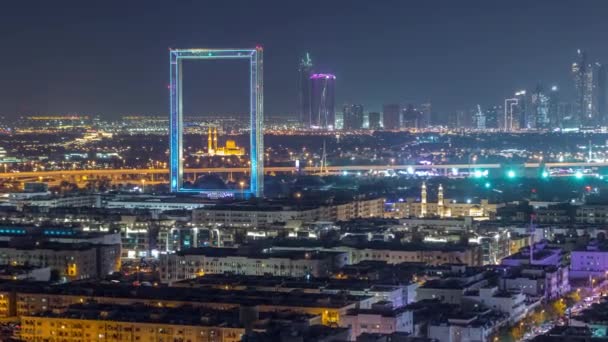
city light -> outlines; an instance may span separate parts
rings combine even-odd
[[[608,56],[604,52],[608,5],[587,1],[543,7],[547,16],[506,1],[498,11],[490,6],[449,2],[440,5],[406,1],[356,3],[346,0],[302,3],[299,11],[245,0],[234,7],[205,2],[161,3],[159,9],[134,11],[106,1],[102,7],[71,6],[47,1],[31,12],[8,0],[4,8],[10,19],[0,22],[4,46],[0,122],[0,198],[2,254],[0,261],[0,312],[4,318],[0,340],[55,341],[81,338],[124,341],[245,340],[382,340],[401,338],[404,321],[410,325],[406,339],[442,341],[477,339],[491,341],[573,340],[597,337],[606,323],[608,284],[608,158]],[[504,32],[517,32],[516,43],[538,47],[506,62]],[[215,45],[208,48],[178,48],[198,41]],[[47,22],[64,17],[60,24],[49,31]],[[265,62],[261,42],[271,50]],[[538,40],[534,30],[549,27]],[[248,48],[226,48],[247,41]],[[585,14],[583,23],[573,19],[574,14]],[[402,31],[416,38],[400,37]]]

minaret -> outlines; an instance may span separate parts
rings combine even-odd
[[[426,183],[424,182],[422,183],[421,194],[421,217],[425,217],[427,213],[427,198]]]
[[[214,128],[214,133],[213,140],[214,150],[217,150],[218,142],[217,128]]]
[[[208,153],[209,155],[213,154],[214,151],[212,141],[212,131],[210,126],[208,129]]]
[[[442,219],[444,216],[444,197],[442,184],[440,184],[438,190],[438,194],[437,213]]]

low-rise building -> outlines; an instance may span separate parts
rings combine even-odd
[[[190,249],[171,254],[160,255],[160,273],[162,282],[170,282],[193,278],[206,274],[218,274],[229,273],[237,275],[268,275],[294,277],[325,277],[330,275],[332,271],[341,267],[347,263],[347,257],[345,253],[335,252],[324,252],[311,250],[307,251],[292,251],[269,249],[251,251],[246,249],[228,248],[217,248],[204,247]]]
[[[445,315],[431,321],[428,327],[428,337],[434,340],[444,342],[479,341],[480,342],[490,342],[491,335],[495,333],[501,327],[507,324],[507,320],[504,314],[488,311],[479,313],[475,312],[462,312],[457,314]]]
[[[535,243],[532,248],[533,253],[530,253],[530,247],[526,247],[520,250],[519,252],[502,259],[501,264],[507,266],[537,265],[548,266],[557,266],[563,264],[563,251],[559,248],[549,247],[546,242],[542,242],[538,243]]]
[[[511,268],[507,270],[507,274],[500,278],[500,289],[508,291],[520,291],[526,295],[534,299],[547,301],[559,298],[570,291],[569,274],[567,266],[543,266],[528,265],[524,266]]]
[[[587,279],[591,278],[604,280],[606,276],[608,268],[608,244],[599,242],[594,240],[589,243],[586,247],[580,249],[576,249],[571,252],[570,269],[570,278],[575,279]]]
[[[394,308],[391,302],[379,302],[372,305],[371,309],[353,309],[348,311],[342,318],[340,323],[342,327],[346,327],[350,329],[350,341],[356,341],[358,336],[364,333],[368,333],[391,334],[395,332],[407,332],[407,318],[404,307],[398,308]]]
[[[261,203],[253,205],[240,203],[224,205],[217,205],[193,210],[192,219],[193,223],[205,226],[214,226],[235,227],[254,228],[267,227],[279,222],[285,222],[299,220],[304,222],[327,221],[346,221],[357,218],[384,217],[384,198],[378,198],[374,199],[357,199],[352,201],[315,206],[305,205]]]
[[[0,280],[28,281],[47,282],[51,280],[51,267],[18,266],[7,265],[0,267]]]
[[[527,301],[527,297],[521,292],[512,292],[500,290],[497,286],[485,286],[478,289],[467,291],[462,298],[464,304],[475,304],[506,314],[510,323],[515,323],[522,319],[535,307],[541,304],[539,301],[530,303]]]
[[[490,273],[479,268],[469,268],[463,265],[454,265],[446,272],[442,274],[442,278],[430,280],[425,283],[417,289],[417,301],[430,300],[438,300],[443,303],[449,304],[462,305],[465,294],[483,287],[488,284]]]
[[[36,315],[46,311],[63,312],[71,305],[92,301],[103,304],[133,305],[139,303],[151,306],[172,308],[187,305],[206,308],[226,310],[243,306],[257,306],[260,313],[286,311],[319,316],[321,325],[338,325],[342,316],[350,309],[370,306],[374,298],[368,297],[296,292],[286,293],[271,291],[234,290],[229,289],[144,286],[139,287],[95,282],[83,282],[50,286],[46,284],[18,282],[7,282],[0,284],[0,317],[27,316]]]
[[[464,264],[470,266],[479,266],[483,265],[481,245],[467,245],[452,243],[411,243],[389,242],[371,241],[373,242],[359,243],[354,245],[336,244],[332,246],[325,246],[320,243],[311,243],[301,244],[297,242],[278,241],[272,245],[274,249],[293,250],[309,250],[332,251],[342,252],[347,254],[347,259],[349,264],[355,264],[366,261],[372,261],[385,262],[389,264],[398,264],[406,262],[415,263],[424,263],[429,265],[460,264]]]
[[[172,283],[172,287],[184,287],[188,288],[203,287],[222,289],[226,288],[244,290],[272,291],[288,293],[295,291],[309,293],[338,295],[343,294],[354,296],[371,297],[373,302],[385,301],[391,303],[395,307],[400,307],[415,301],[415,289],[418,285],[417,283],[403,284],[394,284],[380,280],[372,281],[365,281],[353,279],[319,278],[311,278],[307,279],[277,276],[261,276],[222,274],[206,274],[205,276]]]
[[[118,271],[120,267],[120,245],[107,245],[82,243],[78,244],[49,242],[37,242],[24,243],[0,242],[0,265],[47,267],[58,274],[61,280],[66,281],[101,278],[111,273]]]
[[[140,305],[84,304],[76,304],[61,312],[53,312],[49,311],[35,315],[25,315],[20,318],[21,322],[20,337],[23,341],[90,341],[94,340],[115,341],[194,341],[209,340],[221,342],[235,342],[240,341],[245,332],[245,322],[239,320],[238,316],[231,312],[189,307],[166,308]],[[252,318],[257,321],[257,316]]]

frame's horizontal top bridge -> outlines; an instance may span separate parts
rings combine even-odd
[[[170,52],[172,57],[178,59],[202,59],[225,58],[251,58],[257,51],[257,49],[171,49]]]

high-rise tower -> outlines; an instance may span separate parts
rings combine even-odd
[[[420,212],[421,217],[426,217],[427,213],[427,190],[426,183],[424,182],[422,183],[421,192],[421,214]]]
[[[380,117],[381,117],[379,112],[370,112],[368,116],[369,128],[369,129],[373,130],[377,130],[381,128],[381,126],[380,121],[381,123]]]
[[[304,57],[301,60],[299,66],[299,78],[298,91],[299,109],[298,107],[299,123],[304,127],[309,128],[310,124],[311,106],[311,82],[310,78],[313,72],[313,65],[309,53],[306,53]]]
[[[594,97],[596,101],[596,105],[597,119],[598,124],[604,126],[608,124],[608,92],[607,73],[606,68],[603,64],[595,63],[594,72],[594,88],[596,95]]]
[[[383,107],[383,125],[384,129],[389,130],[397,130],[401,128],[401,108],[399,104],[385,104]]]
[[[555,85],[551,87],[550,93],[549,91],[548,108],[549,128],[556,128],[561,127],[562,121],[561,123],[561,118],[559,114],[559,88]]]
[[[572,73],[576,94],[576,116],[575,121],[580,124],[585,125],[591,125],[595,124],[596,118],[596,109],[594,103],[594,67],[589,63],[586,52],[579,50],[577,52],[577,59],[572,65]]]
[[[346,104],[343,109],[343,124],[344,122],[343,129],[346,130],[358,130],[363,128],[364,114],[364,110],[363,105],[350,105]]]
[[[439,217],[444,217],[444,197],[442,184],[440,184],[438,190],[438,196],[437,209]]]
[[[503,125],[502,127],[505,132],[511,132],[516,128],[515,126],[516,124],[518,128],[517,112],[518,112],[517,106],[518,107],[518,98],[505,98],[504,113]]]
[[[329,74],[314,74],[310,77],[311,83],[311,105],[310,128],[314,129],[333,130],[335,126],[335,75]]]
[[[531,96],[531,111],[532,115],[528,118],[529,120],[527,126],[530,128],[544,129],[549,128],[550,121],[549,112],[549,98],[545,92],[543,86],[540,84],[538,84]]]

